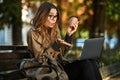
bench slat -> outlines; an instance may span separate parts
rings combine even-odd
[[[3,64],[1,65],[0,66],[0,72],[6,71],[10,70],[19,69],[17,65],[19,65],[19,63],[20,63],[22,59],[20,60],[21,59],[17,60],[3,60],[5,61],[1,60],[0,59],[0,64]]]
[[[11,45],[3,46],[5,45],[1,46],[0,45],[0,50],[27,50],[29,48],[27,46],[19,45]]]
[[[26,58],[30,58],[30,54],[28,53],[0,53],[0,60],[4,60],[13,59],[19,59]]]
[[[10,70],[18,69],[18,66],[17,65],[23,60],[21,59],[30,58],[30,53],[29,55],[28,47],[27,46],[19,45],[1,45],[0,48],[0,72],[2,72]]]

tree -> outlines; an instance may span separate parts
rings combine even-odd
[[[21,35],[22,31],[21,33],[22,28],[21,13],[21,0],[11,0],[13,1],[9,0],[3,0],[3,3],[0,4],[0,15],[1,13],[0,20],[0,28],[5,27],[3,25],[5,24],[12,25],[12,31],[13,29],[12,33],[13,31],[12,36],[13,45],[17,45],[20,44],[18,45],[22,44],[22,33]]]
[[[120,6],[119,8],[120,4],[120,1],[118,0],[106,0],[107,5],[106,8],[106,14],[107,20],[106,19],[107,23],[106,29],[110,32],[108,33],[109,39],[112,34],[116,34],[116,35],[118,39],[118,44],[117,44],[119,48],[120,46]]]
[[[105,1],[103,0],[93,0],[93,8],[94,12],[92,25],[90,29],[90,38],[97,37],[105,36],[104,35],[105,23]]]

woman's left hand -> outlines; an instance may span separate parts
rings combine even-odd
[[[58,39],[58,43],[64,46],[72,47],[73,45],[61,39]]]
[[[68,35],[70,36],[75,33],[78,27],[78,18],[76,17],[71,17],[69,21],[67,32]]]

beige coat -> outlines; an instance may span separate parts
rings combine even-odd
[[[40,45],[44,44],[42,42],[42,38],[39,33],[37,33],[35,32],[33,27],[28,31],[27,36],[27,40],[28,46],[32,54],[33,55],[37,58],[41,56],[43,53],[45,49],[45,48]],[[47,49],[47,53],[48,52],[50,56],[55,57],[57,57],[58,54],[60,54],[60,52],[54,50],[50,47],[51,48]]]

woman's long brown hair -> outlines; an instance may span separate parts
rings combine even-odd
[[[45,47],[46,47],[50,44],[57,40],[58,37],[60,37],[60,33],[58,25],[59,25],[60,18],[60,14],[58,8],[54,5],[53,4],[48,2],[44,2],[43,5],[42,3],[38,10],[35,16],[35,18],[34,16],[32,23],[33,21],[33,26],[35,29],[36,33],[39,33],[38,36],[40,35],[42,38],[42,43],[45,45],[41,45]],[[53,8],[57,10],[57,18],[56,25],[51,29],[47,27],[44,26],[44,24],[46,21],[48,17],[49,13],[51,9],[52,8]]]

